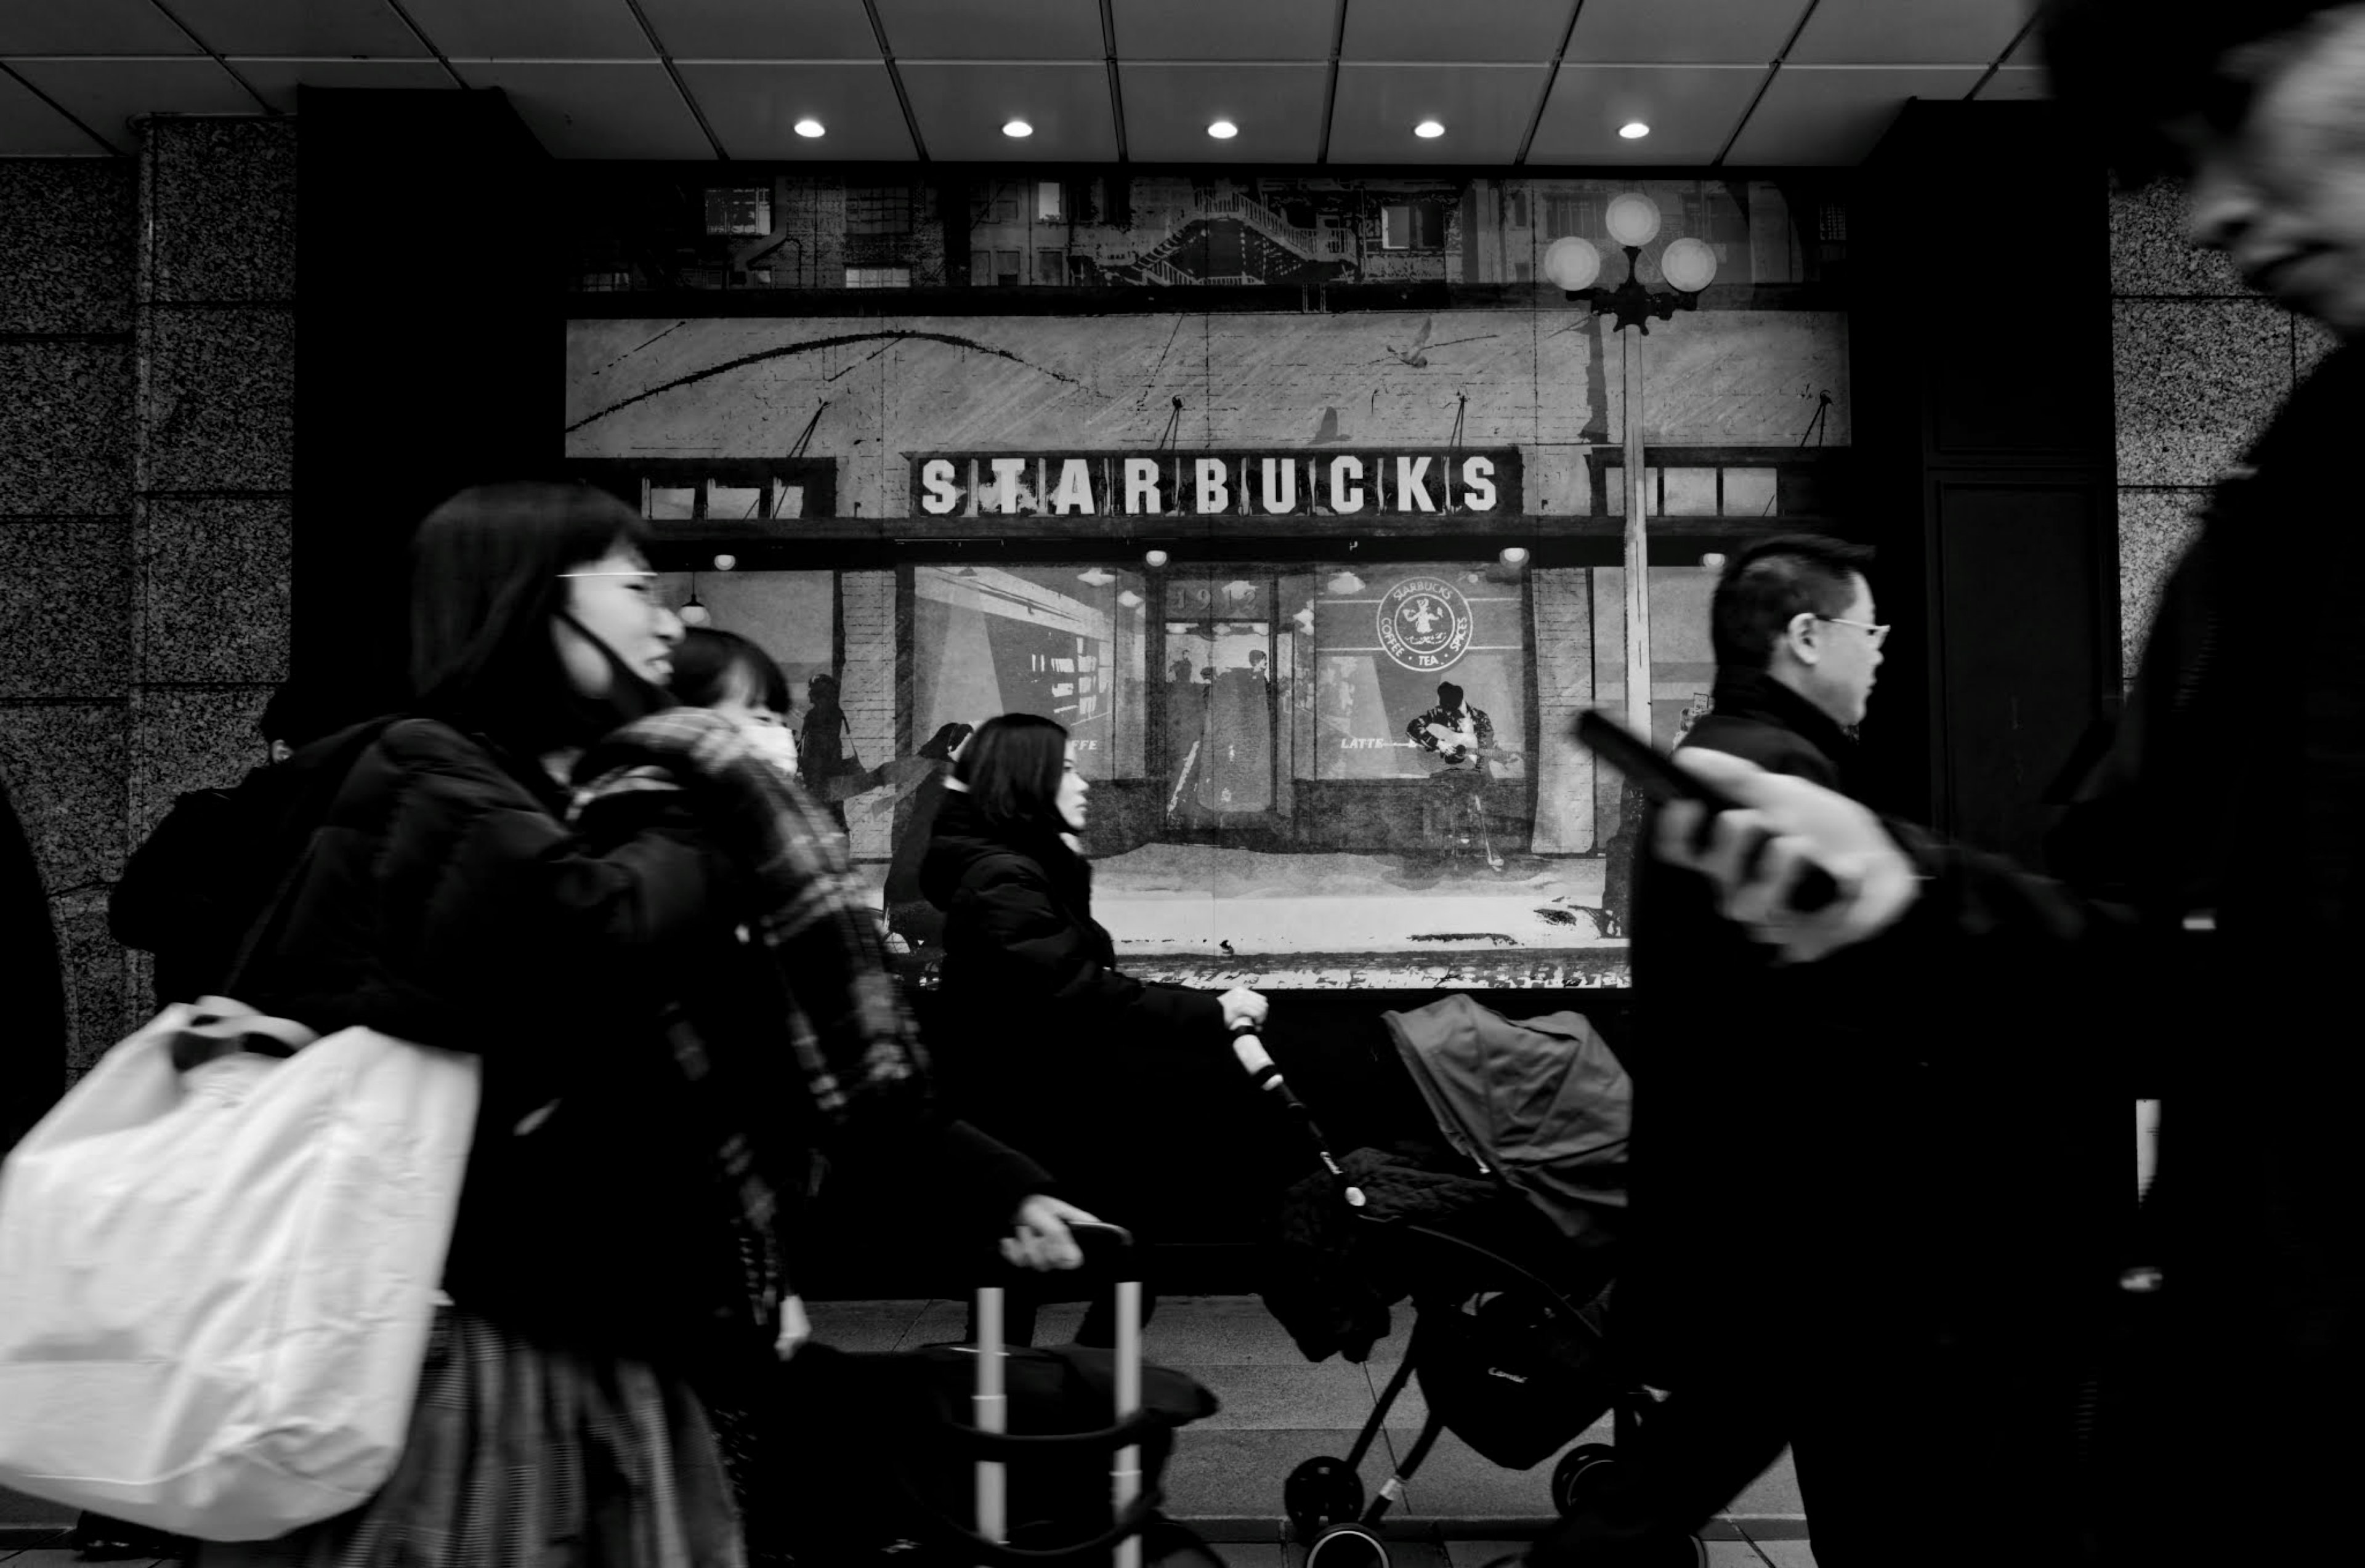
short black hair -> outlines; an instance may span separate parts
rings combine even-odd
[[[1452,681],[1440,681],[1436,689],[1440,706],[1450,710],[1461,706],[1464,696],[1463,689]]]
[[[2337,12],[2355,8],[2356,0],[2209,0],[2180,6],[2162,0],[2055,0],[2039,19],[2037,38],[2055,98],[2103,149],[2122,182],[2134,185],[2177,170],[2180,156],[2160,131],[2171,121],[2197,114],[2220,129],[2231,130],[2247,110],[2250,87],[2222,69],[2228,55],[2243,47],[2295,33]]]
[[[713,627],[687,628],[673,653],[669,689],[677,700],[690,707],[712,708],[741,690],[754,705],[782,715],[790,711],[790,700],[788,681],[776,661],[761,646],[739,633]]]
[[[997,831],[1020,840],[1066,831],[1057,809],[1057,796],[1066,767],[1067,729],[1051,719],[1029,713],[1007,713],[989,720],[974,733],[956,767],[955,778],[969,790],[981,816]]]
[[[923,744],[917,754],[920,757],[936,760],[947,760],[959,746],[975,733],[975,726],[963,722],[949,722],[941,725],[927,742]]]
[[[568,599],[561,573],[595,562],[619,547],[642,547],[647,527],[633,510],[606,492],[580,484],[514,482],[477,486],[458,493],[428,514],[412,541],[411,670],[419,710],[534,754],[588,743],[619,724],[667,705],[664,691],[616,662],[614,687],[606,698],[583,698],[569,680],[550,628]]]
[[[1790,534],[1762,540],[1732,557],[1713,591],[1710,618],[1713,655],[1720,669],[1766,669],[1781,637],[1799,612],[1823,617],[1844,616],[1855,598],[1856,577],[1866,575],[1873,555],[1871,548],[1814,534]]]

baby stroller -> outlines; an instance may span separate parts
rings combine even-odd
[[[1371,1302],[1408,1294],[1417,1316],[1409,1347],[1346,1456],[1309,1458],[1287,1476],[1283,1502],[1309,1568],[1384,1568],[1389,1560],[1380,1524],[1445,1430],[1496,1463],[1522,1470],[1537,1465],[1609,1412],[1614,1442],[1569,1448],[1552,1474],[1551,1500],[1562,1514],[1575,1512],[1638,1439],[1657,1397],[1634,1383],[1604,1330],[1624,1204],[1623,1158],[1631,1092],[1622,1068],[1581,1017],[1569,1014],[1512,1025],[1459,993],[1410,1014],[1385,1016],[1396,1059],[1373,1066],[1406,1075],[1434,1124],[1432,1137],[1335,1157],[1312,1115],[1252,1036],[1235,1041],[1241,1065],[1297,1119],[1323,1170],[1292,1193],[1296,1206],[1333,1253],[1343,1244],[1351,1272],[1379,1281]],[[1429,1410],[1394,1476],[1367,1500],[1359,1472],[1404,1389],[1417,1375]],[[1328,1353],[1329,1342],[1303,1329],[1267,1295],[1311,1358]]]

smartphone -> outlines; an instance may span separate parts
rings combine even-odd
[[[1684,800],[1700,804],[1708,814],[1702,829],[1718,812],[1743,809],[1740,802],[1684,767],[1596,709],[1581,712],[1575,727],[1575,738],[1636,784],[1657,805]],[[1825,868],[1810,864],[1803,868],[1791,890],[1790,908],[1809,914],[1835,902],[1840,891],[1836,880]],[[1768,841],[1762,837],[1747,857],[1752,867]]]

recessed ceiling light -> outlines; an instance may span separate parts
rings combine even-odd
[[[1207,127],[1207,134],[1212,138],[1219,140],[1230,140],[1238,135],[1238,128],[1232,121],[1218,118]]]
[[[1423,139],[1434,139],[1444,135],[1445,128],[1441,123],[1433,119],[1429,119],[1418,123],[1414,129],[1415,134]]]
[[[1627,122],[1620,127],[1618,133],[1620,138],[1628,140],[1638,140],[1649,135],[1651,129],[1647,124],[1638,121]]]
[[[1031,135],[1033,131],[1032,126],[1023,119],[1014,118],[1004,124],[1002,129],[1004,135],[1015,139],[1022,139]]]
[[[793,129],[800,137],[814,139],[824,136],[826,129],[816,119],[806,118],[796,122]]]

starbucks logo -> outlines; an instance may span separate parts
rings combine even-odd
[[[1383,649],[1404,668],[1421,672],[1441,671],[1455,664],[1467,649],[1474,628],[1474,615],[1466,598],[1453,586],[1439,578],[1417,576],[1399,582],[1384,595],[1377,609],[1377,633]]]

